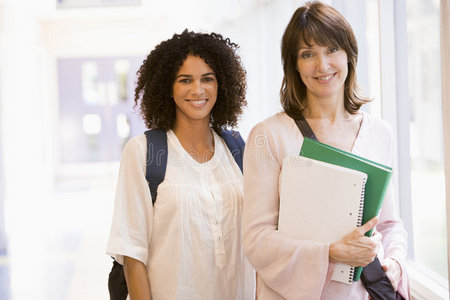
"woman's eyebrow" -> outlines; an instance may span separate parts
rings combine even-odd
[[[194,76],[192,75],[184,74],[181,74],[177,75],[175,79],[176,79],[180,77],[186,77],[191,78]],[[202,73],[201,77],[213,75],[213,76],[217,76],[216,75],[214,72],[211,72],[203,74]]]
[[[191,75],[184,74],[181,74],[177,75],[175,79],[179,78],[180,77],[194,77]]]

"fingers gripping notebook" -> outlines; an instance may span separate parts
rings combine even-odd
[[[364,190],[367,177],[365,173],[315,160],[299,156],[291,156],[284,159],[280,180],[280,201],[278,230],[301,240],[312,240],[322,242],[334,242],[339,240],[361,225],[364,201]],[[354,268],[345,264],[337,263],[331,280],[347,283],[353,282],[353,276]]]

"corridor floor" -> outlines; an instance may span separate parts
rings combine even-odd
[[[112,265],[111,260],[105,253],[106,245],[111,221],[113,202],[113,187],[106,189],[77,192],[57,193],[46,198],[38,197],[34,199],[13,202],[7,205],[6,227],[7,231],[8,244],[7,253],[0,253],[0,300],[7,300],[70,300],[109,299],[107,288],[107,276]]]

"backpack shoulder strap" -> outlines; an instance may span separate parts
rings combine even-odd
[[[241,136],[239,132],[237,131],[222,129],[221,134],[221,136],[224,140],[232,155],[239,167],[242,173],[243,169],[243,156],[245,145],[245,143]]]
[[[303,136],[303,137],[307,137],[314,140],[318,141],[318,140],[307,121],[306,120],[302,115],[300,118],[294,120],[296,124]]]
[[[152,129],[145,132],[147,143],[146,170],[146,179],[149,185],[153,205],[155,203],[157,194],[157,190],[160,183],[164,180],[167,164],[168,151],[166,130],[162,129]]]

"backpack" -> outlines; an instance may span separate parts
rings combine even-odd
[[[145,132],[147,143],[146,170],[146,179],[149,185],[153,206],[156,200],[158,186],[164,179],[166,170],[168,153],[167,138],[166,131],[163,129],[152,129]],[[114,260],[113,262],[113,266],[109,274],[108,283],[108,288],[110,296],[110,300],[126,300],[128,293],[123,267],[123,266]],[[224,140],[234,159],[242,173],[243,169],[243,155],[245,143],[239,133],[240,132],[222,129],[220,135]]]

